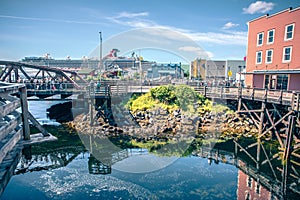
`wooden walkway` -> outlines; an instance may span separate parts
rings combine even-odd
[[[0,82],[0,196],[14,171],[15,168],[18,163],[18,158],[20,157],[23,146],[41,142],[50,141],[56,140],[56,138],[47,132],[32,115],[28,110],[27,95],[25,86],[20,84],[12,84]],[[30,135],[29,121],[42,132],[38,134]],[[11,95],[18,93],[20,98]],[[21,108],[21,112],[17,112],[19,108]]]

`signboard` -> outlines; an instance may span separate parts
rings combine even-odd
[[[232,71],[228,71],[228,76],[231,77],[232,75]]]

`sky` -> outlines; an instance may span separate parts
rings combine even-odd
[[[22,1],[18,0],[0,0],[0,60],[10,60],[17,61],[27,56],[43,56],[48,52],[53,59],[65,59],[68,55],[72,59],[79,59],[83,57],[94,58],[100,57],[100,31],[102,40],[102,55],[106,56],[111,48],[116,48],[120,50],[119,55],[129,56],[134,52],[147,60],[162,62],[183,62],[187,63],[196,58],[209,58],[215,60],[237,59],[241,60],[246,56],[247,40],[247,22],[268,13],[272,14],[291,7],[295,8],[300,6],[300,0],[282,0],[262,1],[240,0],[135,0],[74,0],[70,1],[56,0],[47,1],[33,0]]]

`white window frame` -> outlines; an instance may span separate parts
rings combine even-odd
[[[267,34],[267,44],[273,44],[275,39],[275,29],[272,29],[268,31]],[[271,42],[269,42],[269,37],[270,39],[269,34],[272,30],[273,32],[273,41]]]
[[[257,46],[262,46],[263,44],[264,36],[264,32],[261,32],[257,34]],[[262,41],[260,45],[259,43],[259,36],[262,35]]]
[[[282,62],[284,63],[291,62],[292,58],[292,46],[288,46],[283,48],[283,53]],[[285,50],[288,48],[290,48],[290,59],[289,60],[285,60]]]
[[[295,24],[293,23],[291,24],[289,24],[285,26],[285,31],[284,40],[287,41],[292,40],[294,36]],[[292,35],[292,37],[291,38],[287,38],[287,30],[289,26],[293,26]]]
[[[266,63],[272,63],[273,59],[273,49],[270,49],[266,50],[265,64]],[[272,52],[271,55],[271,61],[268,61],[268,56],[269,58],[268,53],[268,52]]]
[[[263,54],[263,52],[261,51],[257,51],[256,54],[256,61],[255,60],[256,64],[261,64],[263,59],[262,60]],[[257,62],[258,60],[258,55],[260,52],[261,56],[260,62]]]

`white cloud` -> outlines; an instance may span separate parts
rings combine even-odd
[[[245,46],[247,43],[247,32],[229,31],[228,31],[224,33],[208,32],[203,32],[189,33],[186,35],[190,37],[195,41],[207,43],[212,43],[222,45],[241,45]]]
[[[181,46],[183,47],[179,47],[178,50],[183,51],[196,53],[199,57],[212,58],[214,56],[212,52],[206,51],[199,47],[193,46]]]
[[[147,30],[148,34],[156,35],[167,38],[172,40],[181,41],[185,41],[188,39],[198,42],[210,43],[222,45],[240,45],[245,46],[247,43],[247,32],[228,31],[224,32],[195,32],[191,30],[187,29],[183,29],[175,27],[170,26],[160,25],[153,21],[146,19],[140,17],[142,16],[146,16],[150,15],[146,12],[140,13],[131,13],[123,12],[123,14],[120,13],[118,16],[112,17],[107,18],[117,24],[118,24],[135,28],[157,28],[159,29]],[[228,28],[238,26],[238,24],[230,22],[224,25]],[[125,17],[121,18],[120,16],[131,16],[129,17]],[[164,29],[170,30],[172,31],[164,31]]]
[[[228,29],[239,26],[239,24],[235,24],[231,22],[229,22],[225,24],[222,28],[223,29]]]
[[[260,1],[256,1],[256,2],[249,5],[249,7],[245,8],[243,8],[243,13],[247,14],[264,13],[268,12],[268,11],[272,10],[275,5],[274,3],[270,2]]]
[[[122,12],[118,14],[115,18],[133,18],[147,16],[150,14],[147,12],[132,13],[126,12]]]

